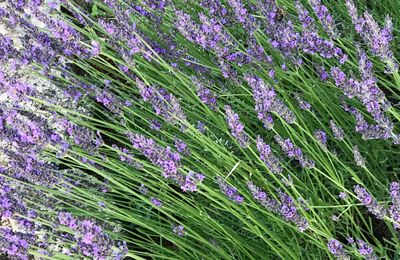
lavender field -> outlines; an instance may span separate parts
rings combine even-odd
[[[400,259],[400,254],[400,37],[400,0],[20,0],[0,1],[0,259],[183,259],[255,259]]]

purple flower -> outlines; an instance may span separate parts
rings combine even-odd
[[[159,199],[152,197],[150,200],[153,205],[157,207],[162,207],[163,204]]]
[[[181,181],[181,188],[184,192],[187,191],[193,192],[197,191],[197,185],[204,180],[205,176],[202,174],[193,172],[189,172],[189,174],[185,176],[184,181]]]
[[[249,138],[247,134],[246,134],[244,130],[244,126],[239,120],[239,116],[232,109],[229,105],[226,105],[225,108],[226,115],[226,119],[228,123],[228,125],[231,131],[232,136],[238,141],[240,146],[245,148],[249,146]]]
[[[180,154],[189,155],[190,155],[190,149],[188,148],[186,143],[181,140],[177,138],[174,141],[175,147]]]
[[[391,18],[387,16],[385,21],[385,25],[381,28],[371,15],[367,12],[364,12],[363,16],[359,16],[357,8],[352,0],[346,0],[346,4],[351,18],[357,32],[362,38],[366,44],[368,44],[373,54],[377,56],[384,62],[387,64],[387,72],[393,72],[398,70],[398,65],[394,58],[394,56],[390,46],[393,39],[393,26]]]
[[[247,184],[248,188],[252,194],[255,199],[263,206],[269,210],[279,215],[287,221],[289,221],[295,224],[301,232],[302,232],[310,227],[306,219],[299,214],[292,198],[287,194],[279,190],[278,191],[278,196],[280,201],[274,199],[269,197],[265,192],[255,185],[250,181]]]
[[[340,199],[345,200],[347,197],[347,193],[343,192],[340,192],[338,196]]]
[[[373,248],[370,246],[364,241],[360,239],[358,239],[357,242],[358,248],[358,252],[363,256],[367,258],[365,259],[369,259],[374,260],[379,258],[373,253]]]
[[[181,225],[174,225],[172,229],[174,233],[178,235],[179,236],[185,236],[186,234],[186,232],[183,226]]]
[[[249,14],[247,9],[244,6],[241,0],[228,0],[227,2],[228,4],[233,10],[238,21],[244,25],[247,30],[254,31],[256,28],[255,19]]]
[[[233,187],[227,184],[223,178],[218,176],[216,180],[216,182],[219,186],[220,190],[231,200],[237,203],[237,204],[241,204],[244,200],[244,198],[237,192],[236,188]]]
[[[344,139],[345,135],[345,134],[342,128],[336,124],[334,120],[330,120],[329,123],[335,139],[341,141]]]
[[[323,149],[327,149],[327,137],[325,132],[321,130],[317,130],[313,132],[315,133],[313,134],[316,139]]]
[[[273,112],[284,119],[287,123],[291,124],[295,122],[296,117],[281,100],[277,97],[274,89],[266,85],[262,79],[258,77],[249,74],[244,77],[252,89],[254,99],[256,103],[255,109],[258,115],[258,117],[264,124],[265,128],[272,129],[273,125],[273,120],[271,114],[269,114]]]
[[[200,121],[198,121],[197,128],[201,133],[205,133],[206,129],[205,127],[206,127],[204,123]]]
[[[153,120],[149,120],[150,126],[149,125],[150,129],[158,131],[161,129],[162,125],[162,123],[155,119],[151,119]]]
[[[278,159],[273,153],[269,145],[265,144],[261,137],[259,135],[257,138],[257,148],[259,152],[260,155],[260,159],[264,162],[270,171],[276,174],[278,174],[282,173],[282,168]]]
[[[278,135],[274,136],[276,142],[280,145],[281,149],[286,153],[289,158],[294,158],[299,161],[301,165],[305,168],[310,169],[314,167],[316,163],[312,160],[305,157],[302,152],[300,148],[296,147],[291,141],[290,139],[284,139]]]
[[[394,226],[396,229],[400,229],[400,184],[397,182],[392,182],[390,185],[390,192],[392,203],[392,204],[388,211],[389,211],[390,217],[395,221]]]
[[[142,135],[138,134],[134,134],[129,132],[127,135],[131,142],[133,147],[141,152],[147,158],[153,163],[163,169],[163,176],[168,179],[178,180],[178,170],[180,166],[180,157],[179,153],[175,152],[169,147],[164,148],[156,144],[154,140],[147,138]]]
[[[325,5],[322,5],[320,0],[311,0],[311,5],[314,11],[321,23],[323,27],[330,37],[335,38],[337,37],[337,29],[335,28],[335,24],[332,16],[329,12],[329,11]]]
[[[144,101],[150,103],[154,110],[156,114],[161,116],[168,122],[172,124],[176,124],[176,123],[180,122],[182,123],[186,121],[186,116],[181,107],[176,97],[166,91],[165,89],[153,87],[148,87],[141,81],[137,78],[136,82]]]
[[[379,219],[383,219],[386,215],[387,213],[386,209],[383,206],[379,205],[377,201],[368,193],[366,189],[361,187],[360,185],[356,185],[354,188],[354,192],[356,193],[357,197],[358,200],[367,207],[368,211],[374,215]]]
[[[297,101],[299,108],[303,110],[310,111],[312,107],[311,108],[311,104],[306,101],[302,98],[301,98],[299,94],[295,94],[294,96],[296,101]]]
[[[338,259],[350,259],[350,258],[346,253],[344,249],[342,244],[337,240],[335,239],[330,239],[327,245],[328,246],[328,250]]]
[[[197,90],[197,94],[201,101],[205,104],[212,110],[216,110],[217,106],[217,98],[214,92],[213,92],[209,89],[205,87],[204,86],[200,80],[195,77],[192,77],[192,80],[195,85]]]

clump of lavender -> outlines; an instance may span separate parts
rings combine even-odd
[[[218,176],[216,179],[216,183],[218,184],[221,191],[231,200],[239,204],[243,203],[244,199],[238,192],[237,189],[227,184],[225,180],[221,177]]]
[[[322,148],[326,150],[327,148],[327,136],[325,132],[321,130],[315,130],[313,136],[314,134],[314,136],[317,140],[319,144],[320,144]]]
[[[330,241],[329,239],[327,246],[328,246],[328,250],[338,259],[344,260],[345,259],[350,259],[350,258],[346,253],[344,249],[342,244],[337,240],[335,239],[331,239]]]
[[[122,105],[117,98],[110,90],[106,89],[95,89],[95,100],[103,105],[112,112],[116,114],[119,114],[121,111]]]
[[[301,149],[295,146],[294,145],[289,138],[284,140],[281,136],[277,135],[274,136],[275,140],[280,146],[282,150],[286,153],[289,158],[293,158],[300,162],[301,165],[305,168],[310,169],[314,167],[316,163],[312,160],[304,156]]]
[[[84,219],[82,220],[72,216],[70,213],[64,212],[60,212],[58,215],[58,221],[59,225],[67,227],[73,231],[74,235],[66,233],[61,236],[76,242],[70,249],[73,252],[81,253],[83,256],[95,259],[103,259],[107,257],[115,259],[123,259],[128,251],[126,244],[115,244],[109,235],[103,231],[101,226],[91,220]]]
[[[156,114],[162,116],[168,123],[175,124],[179,122],[186,122],[186,116],[181,107],[177,98],[171,94],[166,91],[165,89],[153,87],[147,87],[141,80],[137,79],[136,82],[142,96],[143,100],[150,103],[154,110]]]
[[[388,211],[389,211],[390,217],[395,221],[394,226],[396,229],[400,229],[400,184],[397,182],[392,182],[390,185],[390,194],[391,196],[392,204]]]
[[[398,65],[394,58],[394,56],[390,46],[393,39],[393,26],[391,18],[388,16],[386,17],[385,24],[382,28],[379,25],[374,19],[368,12],[364,12],[363,16],[359,16],[357,8],[352,0],[346,0],[346,5],[348,9],[351,18],[356,30],[365,42],[369,45],[370,49],[374,55],[378,56],[381,60],[387,64],[387,72],[393,72],[398,70]]]
[[[296,117],[294,114],[277,96],[274,89],[266,85],[264,81],[260,78],[256,76],[247,74],[245,77],[246,80],[252,89],[253,94],[256,104],[255,109],[257,113],[258,117],[264,124],[265,128],[272,129],[273,125],[273,121],[272,117],[270,113],[273,112],[284,119],[284,120],[290,124],[295,123]]]
[[[302,232],[309,228],[309,225],[306,219],[299,214],[292,198],[287,194],[279,190],[277,191],[280,202],[274,199],[269,197],[266,192],[261,189],[255,185],[250,180],[247,184],[248,188],[252,194],[255,199],[263,206],[269,210],[279,215],[287,221],[294,223],[299,229]]]
[[[379,205],[377,201],[367,192],[367,190],[359,185],[354,186],[354,192],[355,192],[359,201],[366,206],[369,212],[370,212],[379,219],[383,219],[387,214],[386,210],[383,206]]]
[[[257,138],[257,148],[259,152],[260,156],[260,158],[266,165],[270,171],[276,174],[280,174],[283,170],[278,159],[273,153],[269,145],[264,143],[263,139],[259,136]]]
[[[357,145],[356,145],[354,146],[353,146],[352,150],[354,158],[355,161],[357,166],[364,167],[365,167],[365,160],[361,154]]]
[[[228,4],[231,6],[238,21],[243,24],[246,29],[250,30],[250,32],[256,30],[256,26],[254,17],[250,15],[248,11],[244,6],[244,5],[241,0],[227,0]]]
[[[336,124],[334,120],[330,120],[329,122],[331,130],[333,133],[335,139],[341,141],[344,139],[345,135],[345,134],[342,128]]]
[[[270,43],[273,48],[278,50],[286,57],[288,57],[293,60],[297,60],[296,54],[296,50],[300,49],[300,42],[301,34],[295,31],[295,27],[293,22],[286,17],[282,17],[280,14],[281,9],[277,6],[275,1],[269,0],[262,1],[257,1],[257,6],[259,10],[267,19],[263,20],[264,24],[263,29],[270,39]]]
[[[225,105],[226,120],[231,131],[232,136],[238,141],[240,146],[245,148],[249,146],[249,138],[247,134],[245,133],[244,129],[244,125],[240,122],[238,114],[235,113],[229,105]]]
[[[390,107],[390,103],[387,100],[384,93],[376,84],[377,80],[372,71],[372,63],[368,59],[365,53],[359,48],[359,69],[361,76],[361,81],[351,77],[349,79],[346,75],[342,70],[336,67],[331,69],[331,74],[337,86],[342,89],[345,94],[349,99],[355,97],[363,103],[367,110],[373,117],[375,121],[380,122],[385,118],[384,112]]]

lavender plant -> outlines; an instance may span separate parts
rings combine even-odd
[[[13,106],[0,106],[1,154],[7,160],[0,160],[0,209],[2,224],[0,231],[0,252],[12,258],[26,259],[30,257],[114,259],[129,257],[136,259],[324,259],[377,258],[394,259],[398,256],[399,190],[397,174],[400,112],[398,108],[400,79],[397,70],[398,52],[395,48],[400,4],[387,0],[377,3],[373,9],[363,1],[311,1],[233,0],[224,1],[166,0],[15,1],[7,0],[0,12],[0,16],[5,26],[21,29],[26,34],[18,39],[0,36],[0,62],[18,72],[24,66],[30,66],[38,76],[46,78],[64,93],[60,100],[37,95],[36,87],[0,72],[1,91],[11,99]],[[45,118],[17,105],[21,101],[38,103],[45,111]]]

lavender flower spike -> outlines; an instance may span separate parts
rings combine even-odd
[[[218,176],[216,180],[216,182],[219,186],[220,190],[231,200],[237,203],[237,204],[241,204],[244,200],[244,198],[237,192],[236,188],[232,187],[233,186],[228,185],[222,177]]]
[[[265,84],[265,82],[260,78],[256,76],[247,74],[245,77],[246,80],[252,89],[254,99],[256,103],[255,109],[258,114],[258,118],[263,122],[266,129],[271,129],[273,126],[273,121],[272,117],[270,113],[273,112],[284,119],[287,123],[291,124],[295,122],[296,117],[292,111],[278,98],[274,89]]]
[[[365,160],[361,154],[359,150],[357,145],[355,145],[352,149],[354,157],[354,159],[356,163],[356,165],[361,167],[365,167]]]
[[[257,148],[259,152],[260,156],[260,159],[265,163],[269,170],[275,174],[279,174],[282,173],[282,168],[278,159],[273,153],[269,145],[264,143],[263,139],[259,136],[257,138]]]
[[[329,123],[335,139],[341,141],[344,139],[345,135],[345,134],[342,128],[335,123],[335,121],[331,120],[330,119]]]
[[[369,212],[370,212],[374,215],[379,219],[383,219],[387,214],[386,210],[383,206],[379,205],[377,201],[367,192],[367,190],[359,185],[354,186],[354,192],[356,193],[358,200],[366,206]]]
[[[142,97],[144,101],[149,102],[153,108],[156,114],[161,116],[168,122],[172,124],[176,124],[177,123],[186,121],[186,116],[181,107],[177,98],[173,95],[167,92],[165,89],[153,87],[148,87],[140,80],[136,78],[136,83]]]
[[[337,36],[337,30],[334,23],[333,18],[329,11],[325,5],[322,5],[320,0],[310,0],[311,4],[312,7],[314,11],[322,25],[325,30],[331,38],[336,38]]]
[[[314,167],[316,163],[312,160],[305,157],[302,152],[301,149],[295,146],[294,145],[289,138],[284,140],[283,138],[278,135],[274,136],[276,142],[280,145],[282,150],[286,153],[289,158],[294,158],[299,161],[301,165],[305,168],[310,169]]]
[[[327,149],[327,137],[326,133],[322,130],[317,130],[314,132],[314,136],[317,140],[322,148],[325,150]]]
[[[384,27],[381,28],[377,22],[374,19],[368,12],[364,12],[363,16],[358,16],[358,11],[353,1],[354,0],[346,0],[346,5],[356,30],[367,44],[368,44],[373,54],[377,56],[384,62],[387,64],[387,71],[392,72],[397,71],[399,66],[395,60],[390,44],[393,39],[393,26],[391,18],[388,15],[386,18]]]
[[[244,148],[249,146],[249,138],[247,134],[246,134],[244,130],[244,126],[239,120],[239,116],[232,109],[229,105],[225,106],[226,113],[226,117],[231,133],[236,139],[239,143],[241,147],[245,147]]]
[[[250,180],[247,184],[248,188],[252,194],[255,200],[259,202],[263,206],[274,213],[278,214],[284,219],[295,224],[301,232],[309,228],[309,224],[306,219],[299,214],[292,198],[287,194],[279,190],[278,191],[278,196],[280,201],[274,199],[269,197],[266,192],[261,189],[255,185]]]
[[[378,258],[373,252],[373,248],[370,246],[364,241],[360,239],[358,239],[357,242],[358,247],[358,251],[361,255],[365,257],[365,259],[372,260],[377,260]]]
[[[389,210],[390,217],[395,221],[394,226],[396,229],[400,229],[400,183],[396,182],[392,182],[390,185],[390,193],[392,201],[392,205]]]

